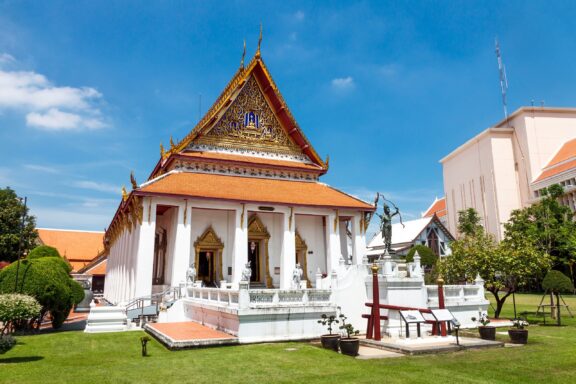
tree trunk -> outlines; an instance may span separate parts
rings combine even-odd
[[[551,319],[556,319],[556,313],[554,305],[554,296],[552,290],[549,295],[550,295],[550,311]]]
[[[496,307],[495,311],[494,318],[498,319],[500,315],[501,311],[506,300],[510,294],[514,291],[510,290],[503,296],[499,297],[498,293],[500,292],[497,290],[488,290],[492,293],[496,300]]]
[[[561,324],[561,312],[560,306],[559,293],[557,292],[555,293],[556,299],[557,319],[557,325],[560,326]]]

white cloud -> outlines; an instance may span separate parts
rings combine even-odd
[[[92,87],[82,87],[78,88],[65,86],[55,86],[44,75],[29,71],[16,71],[0,70],[0,109],[12,109],[26,113],[26,121],[28,126],[52,131],[65,130],[99,129],[107,126],[103,119],[95,104],[102,99],[102,94]],[[15,62],[14,58],[6,53],[0,55],[0,63]]]
[[[114,208],[109,208],[105,210],[99,207],[97,213],[89,207],[80,207],[68,209],[59,208],[55,209],[40,207],[31,207],[31,213],[37,218],[37,226],[42,228],[53,228],[79,230],[101,230],[109,225],[114,213]]]
[[[61,173],[58,169],[51,167],[42,165],[32,164],[25,164],[23,167],[29,170],[41,172],[46,173],[56,174]]]
[[[354,88],[355,86],[354,79],[350,76],[346,76],[348,77],[340,78],[335,78],[331,80],[332,87],[338,90],[349,90]]]
[[[107,192],[116,194],[120,195],[121,191],[120,187],[109,184],[92,181],[78,181],[73,184],[75,187],[92,190],[103,192]]]
[[[305,18],[305,13],[303,11],[299,10],[294,14],[294,19],[299,22],[303,21]]]
[[[2,64],[13,63],[16,61],[14,57],[13,56],[6,53],[0,53],[0,65]]]

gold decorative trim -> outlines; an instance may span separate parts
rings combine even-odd
[[[289,222],[289,228],[290,232],[292,230],[293,216],[294,208],[292,207],[290,207]]]
[[[337,209],[335,210],[334,227],[334,231],[336,234],[338,226],[339,222],[339,210]]]
[[[131,185],[133,190],[137,189],[138,187],[138,185],[134,175],[134,171],[131,171],[130,176]]]
[[[243,229],[244,229],[244,223],[245,209],[245,205],[243,202],[242,206],[242,210],[240,220],[240,228]]]
[[[149,198],[148,210],[147,214],[147,218],[148,224],[151,224],[151,212],[152,202],[152,198]]]
[[[186,198],[185,200],[185,205],[183,215],[183,224],[186,225],[187,221],[188,202]]]
[[[122,199],[124,203],[128,198],[128,194],[126,189],[124,185],[123,184],[121,191],[122,195]]]
[[[203,251],[209,251],[213,252],[215,259],[214,265],[215,265],[217,269],[214,278],[219,280],[217,281],[223,281],[223,261],[222,263],[224,244],[210,225],[197,239],[194,243],[195,255],[195,265],[198,271],[199,265],[199,253]]]

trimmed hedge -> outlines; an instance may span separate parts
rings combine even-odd
[[[434,253],[432,249],[424,245],[419,244],[412,247],[409,251],[406,256],[406,262],[413,262],[413,258],[416,251],[417,251],[421,258],[421,265],[431,267],[435,265],[439,257]]]
[[[44,245],[43,246],[39,246],[30,251],[30,252],[27,257],[29,259],[34,259],[46,257],[56,257],[60,258],[61,257],[57,249],[53,247]]]
[[[551,291],[555,293],[566,292],[570,292],[574,290],[574,287],[569,277],[564,274],[560,271],[556,270],[550,270],[545,277],[542,283],[543,289]]]

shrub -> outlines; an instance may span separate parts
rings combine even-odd
[[[61,256],[56,248],[44,245],[32,249],[27,257],[29,259],[34,259],[46,257],[56,257],[60,258]]]
[[[38,316],[41,310],[41,306],[36,299],[30,296],[21,294],[2,294],[0,297],[0,322],[2,322],[3,326],[0,330],[0,336],[8,332],[13,329],[15,324]]]
[[[83,291],[77,282],[73,281],[69,275],[70,267],[61,257],[42,257],[38,258],[26,259],[20,262],[17,291],[35,297],[42,307],[40,315],[35,319],[37,327],[49,311],[53,319],[52,324],[54,328],[60,327],[74,305],[79,303],[83,298]],[[0,293],[10,293],[14,291],[18,263],[14,263],[0,271]],[[29,327],[33,327],[34,321],[29,323]]]
[[[434,253],[432,249],[424,245],[418,244],[411,248],[406,256],[406,262],[413,262],[414,255],[417,250],[420,257],[421,257],[421,265],[431,268],[435,265],[439,257]]]
[[[12,348],[16,343],[16,342],[15,338],[11,335],[3,335],[1,336],[0,337],[0,354],[3,354]]]
[[[570,278],[561,272],[557,270],[550,270],[546,275],[542,283],[543,289],[548,290],[555,293],[560,292],[569,292],[574,290],[574,287]]]

